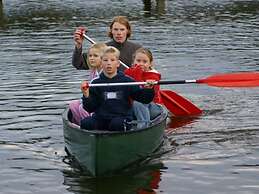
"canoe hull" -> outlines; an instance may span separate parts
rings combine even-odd
[[[67,150],[79,164],[82,169],[88,172],[93,176],[100,176],[110,174],[123,168],[139,160],[143,159],[151,154],[162,144],[164,132],[166,125],[167,111],[163,108],[162,115],[153,122],[149,127],[144,129],[125,132],[89,131],[82,129],[69,122],[67,117],[68,109],[63,114],[63,125],[65,146]]]

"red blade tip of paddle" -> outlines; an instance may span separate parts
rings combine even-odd
[[[236,73],[233,73],[219,74],[207,77],[207,78],[199,80],[197,80],[197,83],[205,83],[212,86],[225,87],[258,87],[259,85],[259,72],[240,72]]]

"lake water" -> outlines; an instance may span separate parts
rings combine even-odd
[[[79,86],[80,81],[86,77],[87,72],[74,69],[71,64],[71,57],[73,49],[73,31],[78,26],[83,25],[88,27],[88,35],[96,41],[108,41],[106,36],[107,26],[115,15],[127,15],[132,22],[134,34],[131,40],[136,41],[151,49],[155,58],[156,67],[162,74],[163,79],[179,80],[186,79],[198,79],[219,73],[227,73],[241,71],[259,71],[259,1],[251,0],[201,0],[191,1],[185,0],[151,1],[151,5],[146,1],[134,0],[130,1],[52,0],[47,1],[27,0],[10,0],[2,2],[0,9],[0,111],[0,194],[71,194],[131,194],[135,193],[192,194],[255,194],[259,193],[259,108],[259,88],[220,88],[203,85],[167,85],[162,87],[172,90],[189,99],[205,112],[201,117],[191,120],[186,119],[172,122],[166,132],[166,143],[162,148],[169,151],[162,155],[155,166],[145,168],[129,174],[100,179],[90,178],[76,171],[63,161],[65,157],[61,114],[70,100],[77,99],[81,96]],[[85,50],[89,44],[86,40],[84,46]]]

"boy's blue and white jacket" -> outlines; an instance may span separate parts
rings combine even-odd
[[[153,100],[154,96],[154,90],[149,88],[142,88],[137,85],[131,85],[127,86],[114,86],[94,87],[90,87],[89,92],[89,97],[82,96],[82,100],[84,109],[90,113],[94,112],[96,117],[102,119],[111,119],[115,117],[126,117],[130,120],[134,119],[133,118],[132,100],[134,100],[147,104]],[[91,83],[95,84],[98,83],[113,83],[130,82],[134,82],[133,79],[123,74],[122,72],[118,71],[117,75],[112,78],[109,78],[104,75],[104,73],[101,73],[98,78],[94,79]]]

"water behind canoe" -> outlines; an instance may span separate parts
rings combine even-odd
[[[178,193],[208,193],[247,194],[258,193],[259,137],[258,89],[224,89],[200,85],[170,85],[162,87],[173,90],[189,99],[205,111],[204,115],[196,119],[174,121],[168,128],[166,143],[163,150],[173,150],[161,156],[157,165],[143,169],[128,175],[98,180],[81,175],[61,160],[65,157],[61,115],[68,101],[81,97],[78,83],[86,77],[86,72],[75,70],[71,65],[71,55],[73,48],[72,34],[76,26],[85,25],[89,30],[89,36],[98,41],[106,41],[105,33],[112,17],[119,14],[128,16],[132,22],[134,34],[132,40],[139,42],[152,50],[155,58],[156,68],[161,72],[164,79],[192,79],[201,78],[217,73],[241,71],[259,71],[259,65],[259,1],[200,0],[196,1],[160,1],[149,4],[141,1],[82,1],[59,0],[43,1],[20,1],[11,0],[4,1],[0,11],[0,81],[0,104],[1,108],[0,125],[0,183],[1,193],[8,194],[27,193],[121,193]],[[85,49],[90,43],[84,42]]]

